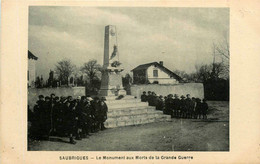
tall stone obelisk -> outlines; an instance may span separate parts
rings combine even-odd
[[[119,60],[119,56],[117,40],[117,35],[116,26],[112,25],[105,26],[104,50],[104,57],[102,74],[101,83],[101,87],[99,91],[99,96],[113,96],[126,95],[126,91],[123,89],[121,72],[124,70],[121,66],[121,64]]]

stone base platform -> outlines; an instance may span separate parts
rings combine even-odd
[[[108,107],[108,118],[104,125],[108,128],[111,128],[123,126],[135,125],[164,121],[171,121],[171,116],[167,115],[164,115],[162,111],[159,111],[155,109],[155,107],[150,106],[149,107],[147,102],[143,102],[139,99],[134,98],[134,96],[125,95],[123,99],[116,99],[119,97],[115,96],[107,96],[106,99],[106,103]]]

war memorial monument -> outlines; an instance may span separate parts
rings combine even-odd
[[[148,102],[141,102],[141,99],[138,99],[131,95],[126,95],[126,92],[123,87],[122,82],[122,77],[121,72],[124,70],[119,60],[119,51],[117,41],[117,35],[116,26],[112,25],[105,26],[104,55],[103,68],[102,73],[101,84],[101,88],[99,92],[99,97],[105,97],[108,108],[108,118],[105,124],[106,127],[111,128],[115,127],[124,126],[143,124],[147,123],[163,121],[171,121],[171,115],[164,115],[162,111],[155,110],[156,107],[148,106]]]

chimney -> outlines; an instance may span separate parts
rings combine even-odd
[[[163,66],[163,61],[159,61],[159,64]]]

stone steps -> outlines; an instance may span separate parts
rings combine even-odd
[[[127,108],[117,109],[109,110],[108,112],[108,116],[110,117],[119,116],[134,115],[142,114],[147,113],[160,113],[161,115],[161,111],[158,111],[153,108],[155,107],[141,107],[137,108],[137,107],[135,108]]]
[[[121,100],[107,100],[106,103],[108,105],[118,104],[133,103],[137,103],[141,102],[141,99],[123,99]]]
[[[149,112],[151,113],[144,113],[133,115],[128,115],[114,116],[110,116],[107,121],[109,122],[112,121],[122,121],[130,119],[136,119],[140,118],[141,120],[141,118],[156,117],[162,116],[161,113],[153,112],[155,113]]]
[[[163,115],[156,116],[150,115],[152,116],[147,115],[142,117],[138,117],[130,119],[130,118],[122,120],[110,119],[109,119],[105,122],[105,126],[108,128],[112,128],[124,126],[137,125],[150,123],[154,122],[171,121],[171,116],[161,114]]]
[[[107,114],[108,118],[105,123],[106,128],[112,128],[124,126],[137,125],[155,122],[166,121],[171,121],[171,116],[167,115],[164,115],[162,111],[155,110],[155,107],[150,106],[149,107],[147,102],[143,102],[139,99],[134,98],[134,96],[128,96],[128,95],[123,98],[119,100],[116,100],[117,96],[107,96],[106,99],[106,103],[108,107],[108,112]]]
[[[118,96],[104,96],[106,99],[106,101],[115,100],[117,100]],[[123,100],[124,98],[124,100],[129,99],[135,99],[134,96],[129,95],[125,95],[122,99],[119,100]]]
[[[130,108],[145,107],[149,106],[148,105],[148,103],[146,102],[127,102],[123,103],[107,103],[108,109],[117,109]]]

